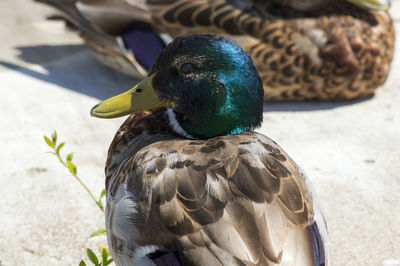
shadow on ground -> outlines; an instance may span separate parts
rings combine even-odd
[[[25,67],[0,60],[0,65],[36,79],[55,84],[60,87],[84,94],[88,96],[102,100],[122,92],[130,88],[140,80],[139,78],[129,77],[112,70],[104,66],[94,57],[89,49],[83,45],[72,45],[50,46],[43,46],[21,47],[16,48],[20,53],[19,58],[27,62],[40,65],[44,71],[34,67]]]
[[[23,60],[30,63],[41,65],[47,71],[45,73],[22,67],[8,62],[0,61],[0,65],[7,67],[28,76],[58,85],[59,86],[71,90],[102,100],[127,90],[140,80],[140,78],[128,77],[104,66],[96,59],[85,45],[43,45],[39,46],[17,47],[16,49],[21,52],[18,57]],[[277,111],[303,111],[326,110],[359,103],[371,99],[373,95],[360,99],[351,101],[335,102],[319,102],[315,101],[305,102],[265,102],[263,107],[264,112]]]
[[[87,49],[86,45],[80,44],[75,44],[73,45],[50,45],[28,46],[16,47],[15,49],[19,52],[18,57],[24,61],[35,64],[42,64],[53,61],[58,60],[66,56],[75,54],[76,53],[81,52]]]

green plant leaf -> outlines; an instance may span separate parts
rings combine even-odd
[[[96,265],[97,266],[99,265],[99,262],[97,257],[93,251],[91,249],[87,248],[87,253],[88,257],[92,263]]]
[[[110,256],[110,253],[107,245],[103,244],[100,244],[99,247],[99,252],[102,252],[104,248],[107,253],[107,256]]]
[[[106,233],[106,229],[105,228],[101,228],[97,230],[90,235],[92,237],[102,235]]]
[[[102,263],[104,266],[107,261],[108,256],[107,249],[105,248],[103,248],[101,252],[102,258]]]
[[[99,200],[100,201],[96,201],[96,203],[103,211],[104,208],[103,203]]]
[[[112,258],[110,259],[105,262],[104,261],[104,266],[106,266],[113,262],[113,259]]]
[[[57,133],[55,130],[54,133],[52,135],[52,141],[55,146],[57,142]]]
[[[61,142],[63,143],[59,144],[56,150],[56,152],[58,155],[61,149],[65,144],[65,142]]]
[[[44,138],[46,142],[50,147],[54,148],[55,146],[51,140],[46,136],[44,136]]]
[[[72,161],[73,157],[73,153],[69,153],[66,158],[67,161]]]
[[[112,258],[110,259],[104,263],[104,266],[106,266],[110,264],[110,263],[114,261],[114,259]]]
[[[106,194],[106,189],[104,188],[101,192],[99,199],[100,202],[101,200]]]
[[[79,264],[79,266],[87,266],[85,262],[82,260],[81,260]]]
[[[75,176],[77,175],[77,168],[71,161],[67,161],[67,164],[69,169],[71,173]]]

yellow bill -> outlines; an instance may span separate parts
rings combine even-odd
[[[391,5],[390,0],[346,0],[356,5],[367,8],[377,10],[385,10],[389,9],[390,5]]]
[[[102,118],[115,118],[146,110],[159,109],[157,108],[167,107],[167,100],[161,100],[156,94],[152,85],[152,76],[146,78],[129,90],[119,95],[107,99],[93,107],[91,111],[91,115],[95,117]]]

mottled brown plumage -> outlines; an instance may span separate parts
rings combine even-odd
[[[310,5],[308,10],[300,10],[282,6],[266,1],[247,2],[245,7],[221,0],[217,1],[194,1],[187,0],[173,1],[173,5],[164,5],[159,0],[150,1],[149,6],[159,32],[170,32],[175,36],[184,33],[212,31],[219,34],[228,33],[233,39],[237,35],[247,35],[253,37],[238,42],[251,54],[263,80],[265,92],[265,100],[342,100],[363,97],[371,93],[385,81],[390,69],[394,46],[394,30],[391,18],[387,12],[362,9],[344,0],[332,1],[320,1],[324,5]]]
[[[255,133],[245,133],[238,135],[216,137],[205,140],[187,140],[175,133],[169,126],[165,108],[152,112],[140,113],[129,117],[117,133],[110,148],[106,166],[107,208],[108,237],[114,249],[113,257],[121,260],[125,255],[133,261],[137,248],[144,246],[154,246],[165,251],[180,250],[188,265],[268,265],[284,263],[283,265],[315,265],[315,253],[310,226],[315,222],[316,210],[308,185],[302,172],[289,156],[274,142],[265,136]],[[324,230],[324,221],[320,221],[320,230]]]
[[[107,194],[106,225],[110,251],[117,265],[156,265],[160,266],[201,265],[329,265],[329,254],[326,225],[304,174],[292,159],[274,142],[267,137],[253,131],[262,124],[263,90],[262,82],[249,54],[234,41],[218,35],[194,35],[177,38],[160,53],[148,76],[128,91],[103,101],[92,108],[91,115],[101,118],[113,118],[133,113],[119,129],[110,147],[105,169]]]
[[[159,34],[166,33],[173,37],[181,35],[197,33],[214,33],[231,37],[240,43],[251,55],[262,77],[265,91],[265,100],[348,100],[363,97],[372,93],[384,83],[390,70],[394,46],[394,28],[389,13],[385,11],[377,11],[359,7],[345,0],[326,1],[318,0],[300,1],[286,0],[279,4],[275,1],[245,0],[142,0],[138,1],[108,0],[97,1],[89,0],[37,0],[51,4],[60,9],[69,21],[79,28],[84,39],[102,61],[118,70],[129,74],[136,73],[146,74],[147,69],[140,64],[133,53],[125,48],[121,40],[115,37],[126,34],[138,20],[147,23]]]

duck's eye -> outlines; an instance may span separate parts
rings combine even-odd
[[[141,87],[140,89],[139,87],[138,90],[137,88],[135,92],[137,93],[141,93],[142,91]]]
[[[194,72],[195,68],[196,67],[192,64],[190,63],[186,63],[182,65],[179,70],[181,72],[179,73],[185,74],[189,74]]]

